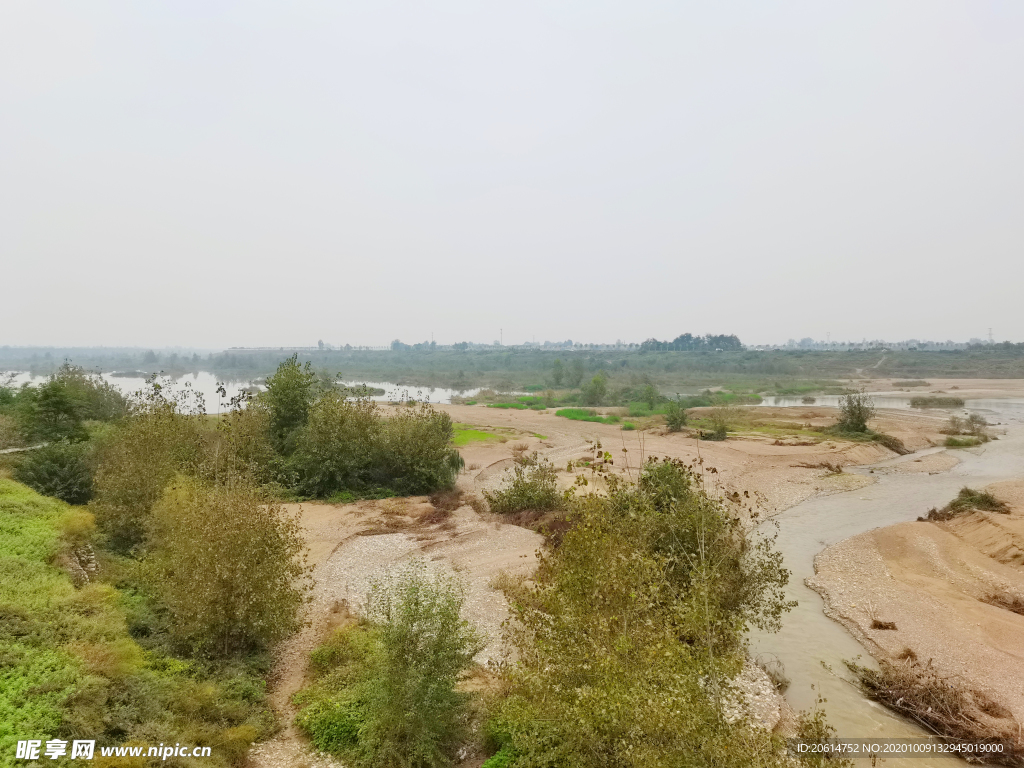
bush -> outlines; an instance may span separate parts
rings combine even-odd
[[[15,469],[14,478],[46,496],[54,497],[71,504],[84,504],[91,498],[93,491],[93,474],[90,448],[86,445],[61,441],[27,452]]]
[[[1006,503],[1001,501],[989,492],[975,490],[964,486],[955,498],[940,510],[934,509],[930,510],[927,519],[932,520],[948,520],[959,515],[977,510],[997,512],[1005,514],[1009,512],[1009,507]]]
[[[194,479],[178,478],[153,510],[153,551],[149,561],[154,577],[154,586],[173,618],[172,633],[181,645],[218,657],[263,650],[299,627],[298,611],[307,592],[304,542],[299,523],[254,489],[238,482],[234,487],[208,486]]]
[[[587,405],[600,405],[604,400],[607,393],[607,377],[602,373],[597,373],[583,389],[582,393],[584,401]]]
[[[556,469],[543,459],[530,464],[517,463],[510,470],[506,470],[506,477],[502,486],[498,490],[482,492],[492,511],[499,514],[508,514],[523,511],[546,511],[564,508],[564,496],[558,491]]]
[[[698,478],[679,462],[649,462],[637,486],[610,479],[608,497],[589,495],[573,502],[574,526],[566,532],[559,547],[543,554],[533,585],[511,589],[510,601],[515,620],[507,628],[519,662],[508,671],[509,696],[495,708],[490,729],[503,752],[519,755],[517,765],[617,766],[688,765],[687,756],[713,754],[722,766],[774,766],[780,763],[771,735],[724,719],[711,693],[742,668],[745,632],[750,625],[775,630],[789,606],[783,590],[789,576],[770,540],[751,540],[717,500],[705,493]]]
[[[909,401],[912,408],[962,408],[964,405],[964,399],[957,397],[914,397]]]
[[[374,585],[368,600],[368,617],[379,629],[379,648],[376,658],[377,665],[366,685],[366,721],[360,733],[359,754],[364,765],[392,768],[424,768],[450,765],[466,723],[468,695],[455,689],[457,684],[473,663],[473,658],[483,647],[482,637],[460,615],[464,599],[460,586],[445,577],[428,575],[424,563],[414,563],[385,582]]]
[[[687,420],[686,410],[678,399],[675,401],[670,401],[667,408],[666,415],[666,423],[670,432],[679,432],[686,426]]]
[[[111,546],[118,552],[128,552],[144,544],[152,508],[177,473],[199,474],[204,458],[204,439],[201,416],[180,413],[177,402],[155,398],[123,421],[99,446],[94,497],[92,507],[99,527],[107,536]]]
[[[872,399],[863,393],[851,393],[840,398],[839,405],[840,413],[836,426],[839,432],[864,433],[868,431],[868,421],[876,414]]]
[[[296,449],[288,463],[297,490],[304,495],[324,498],[340,491],[363,492],[370,489],[388,488],[399,494],[423,494],[452,486],[463,464],[460,454],[452,445],[455,433],[450,417],[425,405],[404,409],[389,418],[384,418],[376,404],[368,400],[347,400],[343,394],[328,392],[321,396],[310,409],[308,423],[296,437]]]
[[[945,439],[944,444],[946,447],[953,448],[963,448],[976,447],[982,444],[983,440],[981,438],[972,436],[966,437],[956,437],[950,436]]]

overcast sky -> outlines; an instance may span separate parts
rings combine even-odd
[[[7,0],[0,5],[0,344],[203,346],[413,342],[505,340],[637,341],[693,333],[736,333],[747,343],[783,342],[790,337],[968,339],[993,329],[997,340],[1024,341],[1024,3],[968,1],[730,2],[251,2],[51,2]]]

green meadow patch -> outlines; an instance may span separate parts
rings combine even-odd
[[[572,420],[592,422],[607,424],[614,424],[621,421],[620,417],[616,415],[601,416],[594,409],[576,408],[566,408],[556,411],[555,415]]]

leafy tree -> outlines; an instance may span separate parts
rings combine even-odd
[[[47,445],[27,453],[16,467],[14,473],[15,479],[45,495],[57,498],[72,504],[84,504],[91,498],[93,489],[93,476],[89,446],[82,443],[73,444],[66,440]]]
[[[651,410],[654,410],[660,399],[660,395],[656,387],[651,382],[647,382],[642,388],[640,396],[641,401],[645,402]]]
[[[220,658],[265,649],[300,627],[299,611],[309,587],[304,542],[299,522],[253,487],[240,483],[229,486],[212,486],[195,479],[178,476],[152,511],[153,547],[149,562],[154,577],[153,584],[173,617],[172,632],[181,644]]]
[[[607,393],[607,377],[602,373],[597,373],[584,388],[583,393],[584,402],[588,405],[598,405],[602,403]]]
[[[579,386],[585,373],[584,365],[582,360],[578,356],[574,356],[568,366],[565,377],[565,382],[568,387],[574,388]]]
[[[556,358],[552,365],[551,379],[554,386],[561,386],[562,383],[565,377],[565,370],[562,361],[558,358]]]
[[[294,450],[294,437],[298,429],[306,424],[309,412],[317,393],[317,376],[313,371],[309,361],[302,365],[298,363],[297,354],[293,354],[290,358],[280,363],[275,373],[266,379],[266,391],[260,394],[260,398],[267,404],[270,412],[272,437],[280,450],[287,454]]]
[[[839,402],[840,412],[836,427],[840,432],[848,432],[863,433],[868,431],[868,421],[876,414],[872,399],[863,392],[849,394],[842,397]]]
[[[366,719],[359,736],[359,752],[362,765],[384,768],[438,768],[450,766],[465,725],[469,696],[455,687],[473,664],[473,657],[484,647],[481,635],[460,615],[464,599],[460,585],[442,576],[430,576],[422,562],[410,565],[388,581],[374,585],[368,600],[368,618],[379,627],[379,646],[377,666],[366,687]]]

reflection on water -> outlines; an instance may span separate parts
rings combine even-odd
[[[201,395],[204,399],[206,412],[212,414],[221,413],[230,409],[231,399],[246,391],[256,392],[266,387],[246,380],[223,380],[206,370],[175,378],[162,376],[160,382],[170,387],[171,391],[180,391],[187,387]],[[403,401],[412,400],[437,404],[449,404],[453,396],[474,397],[482,388],[459,390],[440,387],[420,387],[401,385],[390,382],[378,382],[350,380],[341,382],[346,386],[354,388],[364,386],[377,390],[383,390],[384,395],[371,395],[369,399],[380,402]],[[115,373],[104,373],[100,376],[128,397],[147,388],[146,378],[139,376],[120,376]],[[14,375],[13,386],[20,386],[25,383],[38,385],[46,382],[46,377],[32,375],[26,372],[20,372]],[[223,394],[218,390],[222,383],[224,390]]]

